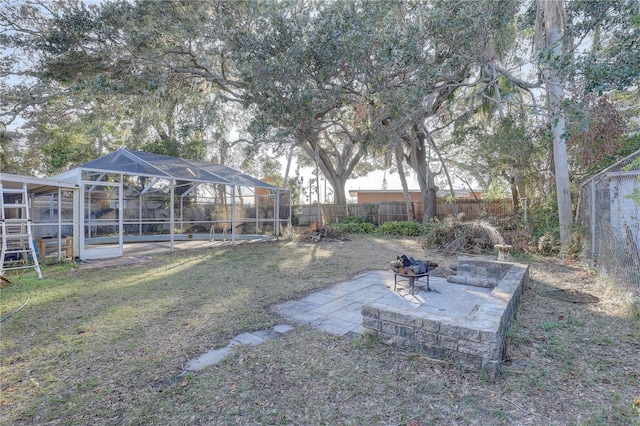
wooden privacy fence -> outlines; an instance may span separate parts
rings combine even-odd
[[[408,220],[405,202],[383,202],[381,203],[351,204],[321,204],[319,209],[317,204],[295,206],[293,210],[293,222],[303,226],[308,226],[318,221],[320,215],[323,224],[339,222],[342,218],[353,217],[361,217],[372,223],[379,225],[386,222],[395,221],[404,221]],[[458,200],[456,204],[438,199],[436,207],[436,218],[442,219],[455,213],[462,214],[462,220],[467,221],[488,217],[495,217],[500,218],[513,216],[513,203],[509,200],[487,201],[465,200]],[[424,209],[422,203],[414,203],[410,204],[414,212],[415,221],[422,222]]]

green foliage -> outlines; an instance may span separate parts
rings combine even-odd
[[[327,228],[330,228],[344,234],[368,234],[376,232],[376,226],[372,223],[365,217],[351,216],[353,217],[341,217],[337,223],[332,223],[327,225]]]
[[[199,140],[188,140],[183,143],[172,139],[164,139],[160,138],[149,142],[142,145],[139,149],[148,152],[163,155],[194,160],[204,160],[206,153],[206,142]]]
[[[327,225],[327,227],[333,228],[343,233],[348,234],[350,233],[355,234],[368,234],[376,232],[376,227],[373,223],[355,221],[351,221],[341,222],[343,221],[333,224]]]
[[[340,231],[340,232],[345,233],[368,234],[373,233],[377,230],[375,224],[371,223],[366,217],[353,216],[349,217],[341,217],[337,223],[328,225],[330,227]]]
[[[568,2],[570,14],[575,27],[571,37],[578,41],[579,31],[586,31],[590,29],[589,21],[598,22],[592,54],[579,56],[568,67],[574,74],[573,78],[580,74],[584,80],[588,91],[600,93],[614,89],[624,90],[637,84],[640,79],[640,46],[637,41],[640,37],[640,26],[637,21],[640,14],[640,5],[637,1],[626,0],[624,1],[578,1]]]
[[[557,204],[554,198],[551,197],[541,204],[533,204],[529,206],[528,215],[528,222],[534,241],[538,241],[538,239],[544,235],[559,233],[559,226],[557,208]]]
[[[491,180],[488,188],[481,198],[484,200],[501,200],[505,199],[509,197],[508,191],[507,184],[504,180],[494,176]]]
[[[19,173],[20,169],[20,165],[17,156],[18,152],[15,153],[13,137],[0,123],[0,170],[6,173]]]
[[[406,236],[420,236],[426,234],[430,228],[428,226],[416,222],[410,221],[395,221],[393,222],[386,222],[379,226],[377,232],[383,235]]]
[[[215,23],[219,15],[236,6],[229,4],[214,11],[202,2],[193,2],[184,7],[175,2],[102,2],[90,5],[68,0],[61,0],[52,8],[11,4],[6,11],[15,24],[13,34],[4,40],[22,56],[32,60],[11,60],[7,71],[18,76],[29,74],[36,84],[17,83],[10,86],[7,107],[30,112],[24,128],[37,130],[25,133],[29,150],[39,152],[42,145],[46,146],[45,171],[51,172],[95,158],[96,154],[85,157],[89,148],[99,155],[120,146],[162,154],[203,160],[208,152],[225,153],[227,158],[234,158],[219,146],[219,134],[227,113],[218,103],[217,83],[206,84],[207,77],[191,71],[195,69],[219,70],[214,64],[221,54],[222,45],[215,42],[203,43],[203,37],[216,41],[216,31],[226,26]],[[83,139],[87,149],[74,140],[68,146],[55,135],[42,129],[53,129],[62,134],[75,133]],[[186,64],[183,47],[187,45],[194,46]],[[7,117],[7,111],[0,107],[0,117]],[[207,50],[215,44],[216,54]],[[39,164],[32,164],[33,169],[42,169]]]
[[[41,151],[44,156],[46,171],[51,174],[58,173],[72,166],[78,165],[95,158],[97,154],[91,145],[80,134],[63,133],[53,132],[52,141],[41,147]]]
[[[533,118],[521,111],[516,113],[511,113],[501,118],[494,118],[478,123],[476,117],[471,117],[466,121],[460,121],[456,126],[451,144],[456,153],[456,161],[465,172],[473,177],[484,188],[483,199],[500,199],[509,198],[513,195],[512,191],[520,183],[518,190],[525,192],[518,197],[530,197],[536,195],[541,189],[539,183],[542,178],[541,171],[546,158],[544,153],[548,148],[548,142],[542,139],[539,134],[531,130],[536,124]]]
[[[572,228],[567,241],[563,244],[561,243],[559,229],[552,226],[549,226],[538,232],[544,232],[537,239],[537,252],[542,255],[547,256],[553,256],[562,253],[562,256],[567,258],[576,259],[581,255],[584,231],[580,226],[574,224]]]
[[[122,1],[84,2],[60,0],[52,7],[39,7],[40,2],[9,1],[1,14],[8,25],[0,40],[6,48],[0,57],[2,79],[9,82],[4,89],[0,117],[4,124],[21,117],[27,124],[21,135],[39,156],[41,146],[46,144],[51,171],[81,161],[72,149],[90,147],[100,153],[120,146],[197,159],[215,153],[220,163],[243,162],[240,144],[233,153],[226,129],[239,129],[241,139],[250,139],[246,133],[249,122],[255,141],[282,143],[322,140],[318,151],[325,170],[332,170],[340,177],[331,182],[338,202],[342,198],[345,179],[368,170],[360,162],[363,152],[383,152],[399,140],[407,142],[424,132],[411,133],[431,117],[446,122],[458,121],[460,114],[483,109],[490,121],[479,126],[477,136],[466,147],[483,142],[482,152],[471,152],[468,170],[481,183],[494,178],[507,182],[522,170],[524,181],[539,183],[544,177],[546,155],[540,155],[530,111],[519,98],[522,89],[497,64],[511,70],[531,58],[513,57],[526,51],[515,25],[522,2],[517,0],[470,2],[459,1],[375,2],[361,0],[293,2]],[[579,90],[583,81],[595,89],[638,85],[638,3],[629,0],[617,2],[569,2],[566,36],[582,41],[598,23],[606,37],[599,37],[592,53],[567,62],[583,68],[568,71]],[[32,130],[49,122],[65,134],[74,123],[84,123],[87,146],[74,143],[72,148]],[[424,156],[424,147],[406,145],[407,154]],[[423,156],[415,170],[419,174],[430,166]],[[235,124],[222,120],[232,108]],[[13,84],[26,75],[33,81]]]

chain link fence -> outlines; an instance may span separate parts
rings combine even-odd
[[[585,229],[584,251],[588,260],[598,271],[599,275],[612,284],[615,290],[636,292],[636,296],[640,297],[640,166],[637,162],[640,158],[640,150],[592,177],[581,186],[578,216],[578,221]]]

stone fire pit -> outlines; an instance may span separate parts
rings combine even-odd
[[[486,370],[492,378],[499,373],[503,357],[505,333],[515,314],[516,306],[523,289],[523,283],[528,277],[528,265],[462,258],[458,262],[454,283],[442,280],[436,285],[432,285],[434,292],[415,293],[420,303],[391,304],[376,302],[363,305],[361,309],[363,332],[374,335],[384,342],[406,350],[418,352],[434,358],[450,360],[466,367]]]

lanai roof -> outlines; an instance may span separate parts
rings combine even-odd
[[[109,154],[79,166],[78,169],[93,170],[108,173],[123,173],[129,175],[136,175],[162,178],[193,182],[201,182],[264,188],[276,190],[279,188],[223,165],[199,161],[187,160],[169,156],[129,150],[121,148]],[[58,176],[69,176],[69,172]]]
[[[60,188],[65,189],[72,189],[78,186],[74,184],[53,179],[41,178],[32,176],[18,175],[6,173],[0,173],[0,181],[4,188],[17,189],[22,188],[26,182],[28,192],[36,194],[45,194],[55,192]]]

